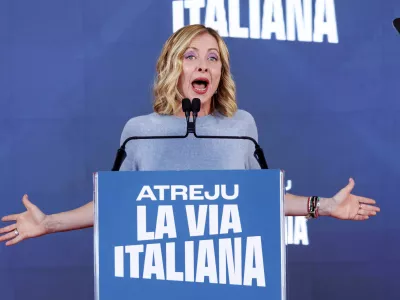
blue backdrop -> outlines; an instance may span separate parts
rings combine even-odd
[[[400,107],[399,100],[400,39],[390,22],[400,15],[400,2],[393,0],[348,1],[340,0],[241,0],[215,1],[51,0],[32,1],[4,0],[0,2],[0,179],[1,215],[19,212],[24,209],[20,199],[24,193],[47,214],[79,207],[92,198],[92,172],[111,169],[124,123],[131,117],[151,112],[151,92],[156,60],[166,39],[181,25],[199,22],[217,27],[225,38],[231,53],[233,74],[237,84],[239,106],[253,114],[258,125],[259,139],[271,168],[284,168],[294,194],[331,196],[346,184],[351,175],[356,181],[355,193],[376,199],[382,210],[378,217],[359,223],[326,218],[307,222],[297,219],[288,220],[295,232],[307,229],[307,242],[296,242],[292,235],[288,246],[288,299],[400,299],[399,277],[400,208],[397,184],[400,177]],[[85,230],[51,235],[27,241],[10,248],[0,245],[0,299],[89,299],[93,297],[93,230]]]

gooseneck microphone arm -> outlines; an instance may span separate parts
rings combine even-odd
[[[249,140],[254,143],[255,147],[254,155],[259,164],[262,169],[269,169],[262,149],[255,139],[251,137],[245,136],[213,136],[197,135],[195,125],[198,114],[200,110],[200,99],[194,98],[192,102],[187,98],[182,100],[182,109],[185,114],[187,125],[186,135],[158,136],[133,136],[126,139],[122,144],[118,150],[113,164],[112,171],[119,171],[121,166],[127,155],[125,149],[127,143],[132,140],[138,140],[161,139],[180,139],[185,138],[190,134],[188,133],[193,133],[196,138],[213,139],[228,139],[245,140]],[[193,114],[193,121],[190,121],[190,115],[191,111]]]
[[[228,139],[245,140],[249,140],[253,142],[255,146],[254,156],[258,162],[262,170],[263,169],[268,169],[268,167],[263,150],[260,146],[253,138],[246,136],[211,136],[197,135],[195,131],[193,135],[197,138],[214,139]]]
[[[189,132],[187,131],[185,135],[179,136],[133,136],[126,139],[118,150],[116,156],[113,166],[112,171],[119,171],[121,166],[127,155],[126,154],[125,148],[127,143],[132,140],[136,140],[157,139],[176,139],[185,138],[188,136]]]
[[[196,128],[195,124],[198,113],[200,111],[200,107],[201,103],[199,98],[193,98],[191,105],[192,103],[193,122],[189,122],[189,124],[192,123],[194,124],[190,126],[194,128],[194,129],[193,133],[196,138],[213,139],[228,139],[245,140],[249,140],[254,143],[255,147],[254,156],[262,169],[268,169],[268,165],[266,161],[264,153],[262,149],[255,139],[251,137],[247,136],[226,136],[198,135],[196,132]]]
[[[125,149],[127,143],[132,140],[161,139],[180,139],[185,138],[189,135],[190,129],[188,125],[185,135],[157,136],[133,136],[126,139],[125,140],[120,147],[117,152],[112,169],[112,171],[119,171],[121,166],[127,155]],[[187,122],[188,124],[191,110],[191,104],[189,99],[187,98],[186,98],[182,100],[182,109],[185,114]]]

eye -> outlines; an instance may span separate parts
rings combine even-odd
[[[218,57],[214,55],[210,56],[208,59],[211,61],[218,61]]]
[[[196,58],[195,54],[193,52],[189,52],[184,55],[184,59],[193,60]]]

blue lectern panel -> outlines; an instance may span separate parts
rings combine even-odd
[[[258,170],[254,171],[190,171],[168,172],[102,172],[95,175],[96,222],[96,281],[97,299],[137,299],[156,300],[163,299],[237,299],[285,299],[285,249],[283,236],[283,176],[280,170]]]

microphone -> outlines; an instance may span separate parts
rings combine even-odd
[[[200,110],[200,99],[196,98],[194,98],[191,103],[189,99],[188,105],[190,105],[190,110],[192,113],[193,117],[193,121],[191,123],[187,117],[187,125],[188,131],[189,133],[193,133],[195,136],[195,125],[198,114],[198,113]],[[189,114],[190,116],[190,111]]]
[[[170,139],[185,138],[188,136],[189,132],[189,126],[188,126],[186,132],[186,134],[181,136],[133,136],[126,139],[118,150],[116,155],[112,169],[112,171],[119,171],[121,166],[127,155],[125,149],[127,143],[132,140],[156,139]],[[192,108],[191,101],[187,98],[186,98],[182,100],[182,109],[185,114],[188,125],[189,124],[190,113]]]
[[[190,122],[190,114],[192,110],[192,105],[190,99],[186,98],[185,97],[182,101],[182,108],[185,113],[187,125],[187,134],[190,133],[194,133],[194,123],[192,122]]]
[[[397,18],[393,20],[393,24],[397,31],[400,33],[400,18]]]
[[[190,99],[186,98],[185,97],[182,101],[182,109],[185,114],[185,116],[188,123],[189,121],[191,110],[191,104]]]
[[[219,139],[232,139],[245,140],[249,140],[253,142],[255,146],[254,156],[262,169],[268,169],[268,165],[266,161],[264,153],[262,149],[255,139],[251,137],[245,136],[213,136],[197,135],[195,128],[195,124],[198,112],[200,111],[200,108],[201,104],[200,99],[196,98],[195,97],[192,101],[191,106],[192,104],[193,120],[194,136],[197,138]]]

